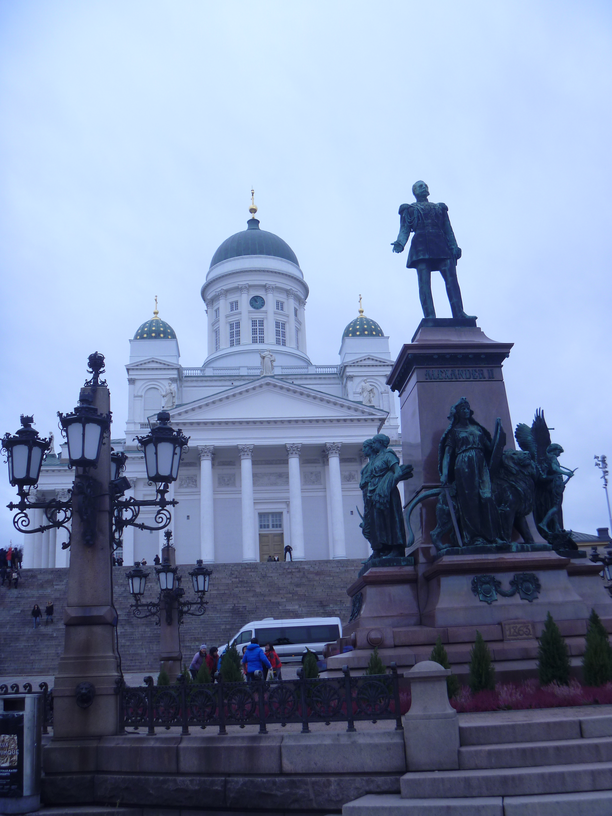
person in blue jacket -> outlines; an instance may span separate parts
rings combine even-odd
[[[261,671],[263,676],[264,668],[268,669],[272,668],[270,662],[266,656],[264,651],[259,645],[257,638],[253,638],[246,648],[246,650],[242,659],[242,663],[246,664],[247,672],[247,681],[254,681],[256,671]]]

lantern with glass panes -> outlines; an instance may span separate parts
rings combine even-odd
[[[166,623],[172,626],[173,618],[173,609],[177,611],[178,624],[180,625],[184,615],[200,616],[205,613],[208,602],[204,598],[209,589],[211,570],[205,567],[201,558],[192,571],[188,573],[192,580],[193,588],[197,601],[183,600],[185,592],[181,585],[182,577],[178,572],[178,568],[167,559],[155,569],[160,591],[158,600],[144,603],[143,598],[149,573],[144,571],[138,561],[127,575],[129,590],[135,602],[130,608],[136,618],[156,617],[156,623],[159,624],[161,611],[165,611]],[[166,539],[166,548],[173,548],[171,530],[163,532]]]

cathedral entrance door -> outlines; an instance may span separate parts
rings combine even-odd
[[[267,561],[271,557],[279,556],[279,560],[283,560],[284,552],[283,514],[279,512],[264,512],[258,514],[259,543],[260,561]]]
[[[260,532],[259,537],[259,541],[260,561],[267,561],[270,555],[273,557],[278,556],[279,560],[283,560],[284,552],[284,538],[283,533],[266,533]]]

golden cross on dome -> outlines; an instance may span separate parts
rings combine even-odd
[[[155,301],[154,318],[158,318],[158,298],[156,294],[155,296]]]
[[[364,315],[364,311],[362,307],[362,297],[360,293],[359,298],[359,316],[363,316]]]
[[[254,218],[256,213],[258,209],[254,201],[254,188],[251,188],[251,205],[249,208],[249,213],[250,211],[252,217]]]

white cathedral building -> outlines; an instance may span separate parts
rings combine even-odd
[[[111,443],[128,455],[126,473],[136,498],[154,498],[154,489],[147,481],[144,461],[136,437],[147,433],[159,410],[169,410],[172,425],[191,438],[170,496],[178,500],[171,525],[178,563],[264,561],[271,555],[283,558],[284,547],[290,545],[294,560],[366,558],[370,549],[359,528],[362,500],[359,485],[362,441],[384,431],[399,451],[398,423],[394,399],[385,381],[393,365],[387,338],[379,325],[362,312],[343,329],[338,361],[316,366],[308,357],[306,305],[309,289],[294,251],[279,236],[261,229],[252,204],[247,229],[230,236],[214,252],[201,294],[207,313],[208,355],[200,367],[182,367],[176,331],[157,315],[140,326],[131,341],[128,365],[129,401],[125,438]],[[54,530],[24,537],[24,567],[66,566],[69,555],[61,546],[62,534]],[[73,480],[65,452],[47,456],[40,479],[39,496],[65,495]],[[162,533],[126,528],[123,539],[124,563],[145,559],[150,564],[162,546]],[[152,522],[153,512],[142,512],[139,521]]]

